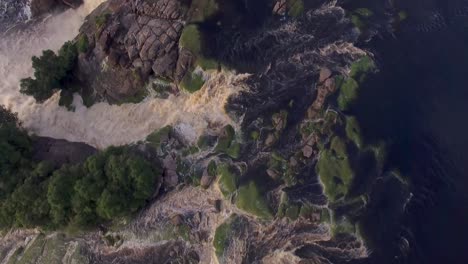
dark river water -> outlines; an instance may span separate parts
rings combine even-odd
[[[443,1],[411,1],[399,5],[407,8],[410,17],[395,35],[381,34],[363,46],[373,51],[379,65],[380,72],[372,77],[363,85],[360,98],[352,112],[357,115],[366,138],[375,142],[382,140],[390,143],[388,168],[397,168],[410,180],[413,196],[402,217],[398,219],[398,223],[385,223],[401,225],[392,236],[387,236],[382,244],[387,252],[381,254],[388,262],[400,262],[392,256],[391,242],[405,237],[409,242],[410,250],[406,263],[468,263],[468,168],[468,125],[467,121],[468,107],[468,6],[467,1],[445,0]],[[381,209],[386,210],[384,202]]]

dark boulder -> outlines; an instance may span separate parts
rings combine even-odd
[[[71,142],[61,139],[56,139],[45,137],[36,137],[33,142],[33,160],[38,161],[48,161],[56,167],[60,167],[65,164],[75,164],[84,162],[88,157],[98,152],[96,149],[84,143]]]

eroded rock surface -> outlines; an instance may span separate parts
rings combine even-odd
[[[150,76],[160,77],[166,79],[173,80],[179,55],[179,47],[178,43],[184,24],[186,9],[179,0],[137,1],[110,0],[98,7],[87,19],[81,29],[79,38],[86,38],[88,43],[88,50],[78,58],[77,76],[84,85],[91,88],[96,99],[106,99],[112,102],[121,102],[141,95],[144,91],[144,86]]]

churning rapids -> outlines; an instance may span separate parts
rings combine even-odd
[[[172,96],[168,99],[149,98],[138,104],[127,104],[118,106],[105,103],[98,103],[88,109],[84,106],[80,97],[75,95],[74,104],[76,110],[72,112],[58,105],[59,93],[42,104],[37,104],[33,98],[24,95],[19,92],[19,83],[21,79],[32,75],[31,56],[40,55],[42,51],[47,49],[58,50],[66,41],[74,38],[87,15],[104,0],[84,0],[85,4],[77,10],[69,10],[63,13],[46,18],[42,23],[25,23],[16,29],[10,29],[0,39],[0,103],[18,114],[20,119],[28,130],[40,136],[45,136],[90,144],[98,148],[103,148],[113,145],[123,145],[142,140],[149,134],[157,129],[167,125],[172,125],[184,135],[188,141],[194,141],[208,129],[219,127],[232,122],[224,110],[224,105],[228,97],[242,89],[238,82],[246,76],[227,73],[218,73],[210,75],[209,80],[201,90],[194,94],[190,95],[182,93],[177,96]],[[19,18],[24,19],[24,15]]]

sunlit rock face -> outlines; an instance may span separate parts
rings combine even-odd
[[[179,55],[179,40],[184,24],[185,15],[187,8],[182,6],[178,0],[154,1],[109,1],[102,5],[91,14],[80,29],[80,37],[86,37],[89,43],[89,50],[79,58],[77,73],[78,78],[98,97],[113,102],[120,102],[141,92],[150,75],[156,77],[173,80]],[[105,67],[101,66],[105,60],[107,62]]]

